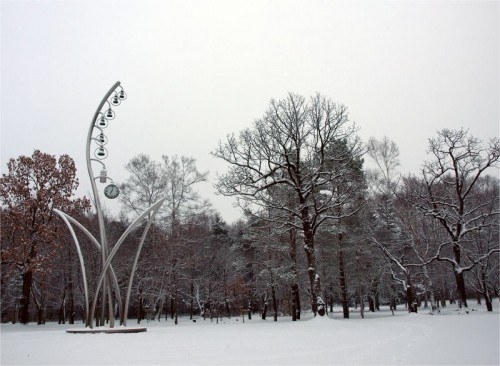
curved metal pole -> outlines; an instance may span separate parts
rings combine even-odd
[[[88,134],[86,148],[86,158],[87,168],[91,183],[92,190],[94,197],[99,226],[101,245],[101,252],[103,267],[108,255],[108,246],[104,223],[104,220],[100,203],[99,195],[96,184],[91,164],[90,151],[92,136],[96,120],[102,108],[111,94],[121,84],[118,80],[108,91],[103,98],[97,108],[92,119],[89,129]],[[103,291],[103,309],[105,308],[106,298],[106,291],[112,292],[109,286],[106,282]],[[110,327],[114,327],[114,318],[113,313],[109,314]],[[103,273],[107,275],[107,270],[103,269]],[[112,312],[112,304],[109,305]],[[92,313],[92,319],[93,317],[93,311]]]
[[[57,213],[61,218],[69,229],[76,247],[77,251],[82,272],[84,290],[85,304],[85,326],[87,327],[91,321],[89,318],[89,307],[88,288],[86,275],[86,271],[83,257],[80,245],[72,226],[65,216],[67,216],[63,212],[57,209],[52,210]]]
[[[111,94],[112,94],[114,90],[120,86],[120,81],[117,81],[108,91],[103,98],[97,108],[92,119],[89,129],[88,134],[86,148],[86,157],[87,167],[88,173],[91,179],[92,190],[99,212],[100,210],[100,204],[99,197],[96,184],[95,185],[94,176],[91,164],[91,160],[96,160],[90,158],[90,149],[92,138],[93,130],[95,126],[95,122],[100,113],[102,108]],[[102,212],[100,212],[100,213],[102,217]]]
[[[80,223],[75,219],[69,215],[61,211],[54,209],[59,215],[64,215],[63,221],[65,218],[78,227],[90,240],[97,248],[101,252],[101,247],[99,243],[95,237]],[[113,279],[114,285],[119,294],[119,283],[115,272],[111,264],[109,268]],[[121,296],[117,296],[118,307],[119,309],[120,319],[123,319],[123,306]],[[84,265],[83,260],[83,255],[80,259],[82,267],[83,269]],[[90,325],[89,323],[90,328],[93,328],[92,324],[92,320],[90,318]],[[73,227],[68,226],[71,232]],[[87,305],[89,308],[89,304],[87,300]],[[76,249],[81,250],[81,247]],[[79,244],[76,240],[75,243]]]
[[[133,280],[144,241],[149,230],[151,224],[155,216],[159,210],[166,198],[163,198],[152,206],[159,206],[154,209],[152,214],[149,218],[146,228],[145,228],[138,247],[132,268],[130,276],[125,300],[124,313],[123,325],[126,326],[127,321],[128,317],[128,310],[130,301],[130,297]]]
[[[150,223],[152,219],[156,214],[159,209],[165,200],[164,198],[158,201],[143,212],[140,216],[136,218],[122,235],[113,248],[106,261],[104,264],[103,269],[98,281],[92,304],[91,313],[92,319],[94,314],[98,298],[98,294],[100,289],[103,284],[105,278],[106,272],[109,267],[114,256],[125,240],[130,233],[150,211],[154,210],[153,214],[150,218],[147,226],[145,229],[145,231],[149,229]],[[145,234],[143,233],[134,265],[136,265],[138,255],[143,244],[145,238]],[[126,304],[124,310],[124,325],[126,325],[126,315],[128,304],[126,300]],[[134,273],[136,268],[133,268]],[[130,289],[130,282],[129,287]]]

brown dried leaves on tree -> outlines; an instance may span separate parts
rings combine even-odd
[[[52,209],[57,208],[72,214],[90,209],[90,202],[87,198],[79,199],[71,199],[78,186],[75,163],[72,158],[67,155],[61,155],[58,159],[54,156],[35,150],[31,157],[21,156],[8,162],[8,174],[3,174],[0,179],[1,223],[2,230],[1,255],[3,270],[13,270],[17,268],[23,274],[29,272],[35,273],[48,270],[55,253],[59,247],[58,234],[59,220],[54,220],[55,215]]]

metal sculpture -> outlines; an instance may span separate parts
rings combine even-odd
[[[62,219],[68,228],[71,234],[76,247],[80,264],[83,280],[85,304],[85,327],[93,328],[93,321],[100,292],[102,296],[102,307],[101,322],[104,322],[106,306],[108,310],[109,327],[113,329],[114,325],[113,286],[115,291],[115,299],[119,313],[120,325],[127,326],[128,311],[133,280],[137,267],[140,254],[147,234],[153,220],[165,199],[157,201],[132,222],[112,248],[111,252],[107,238],[104,218],[96,183],[97,178],[102,183],[112,182],[104,188],[104,195],[111,200],[119,196],[119,189],[107,174],[107,170],[103,160],[109,155],[105,146],[108,140],[104,134],[104,130],[115,116],[112,106],[118,106],[127,96],[118,80],[109,90],[103,98],[95,112],[89,129],[86,146],[86,160],[88,173],[90,178],[99,227],[99,241],[83,225],[69,215],[59,210],[54,210]],[[130,274],[125,297],[125,304],[123,304],[117,277],[112,266],[112,261],[115,255],[127,237],[147,216],[147,222],[137,248]],[[92,303],[90,303],[85,265],[79,241],[72,225],[79,228],[101,252],[102,266]],[[92,165],[92,161],[101,164],[101,170],[99,176],[95,177]],[[92,141],[97,145],[94,151],[94,157],[91,156]]]

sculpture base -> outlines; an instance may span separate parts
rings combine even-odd
[[[135,333],[146,332],[148,328],[142,327],[125,327],[109,328],[99,327],[97,328],[70,329],[66,330],[67,333],[78,334],[84,334],[88,333],[89,334],[104,333],[108,334],[123,333]]]

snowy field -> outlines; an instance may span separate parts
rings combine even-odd
[[[218,323],[200,319],[195,322],[183,317],[176,326],[171,320],[158,322],[142,322],[141,326],[147,326],[147,332],[132,334],[69,334],[64,331],[79,326],[50,323],[44,326],[1,324],[1,365],[242,365],[499,365],[499,301],[495,299],[493,314],[486,312],[485,307],[476,305],[471,300],[468,314],[451,305],[437,315],[430,316],[424,309],[417,314],[408,314],[402,307],[392,316],[389,310],[366,314],[365,319],[361,319],[358,313],[351,313],[351,319],[343,320],[340,313],[334,313],[332,318],[305,319],[293,323],[290,318],[279,318],[277,323],[271,319],[264,321],[255,316],[251,320],[239,318],[224,319]],[[129,321],[131,327],[137,325]]]

